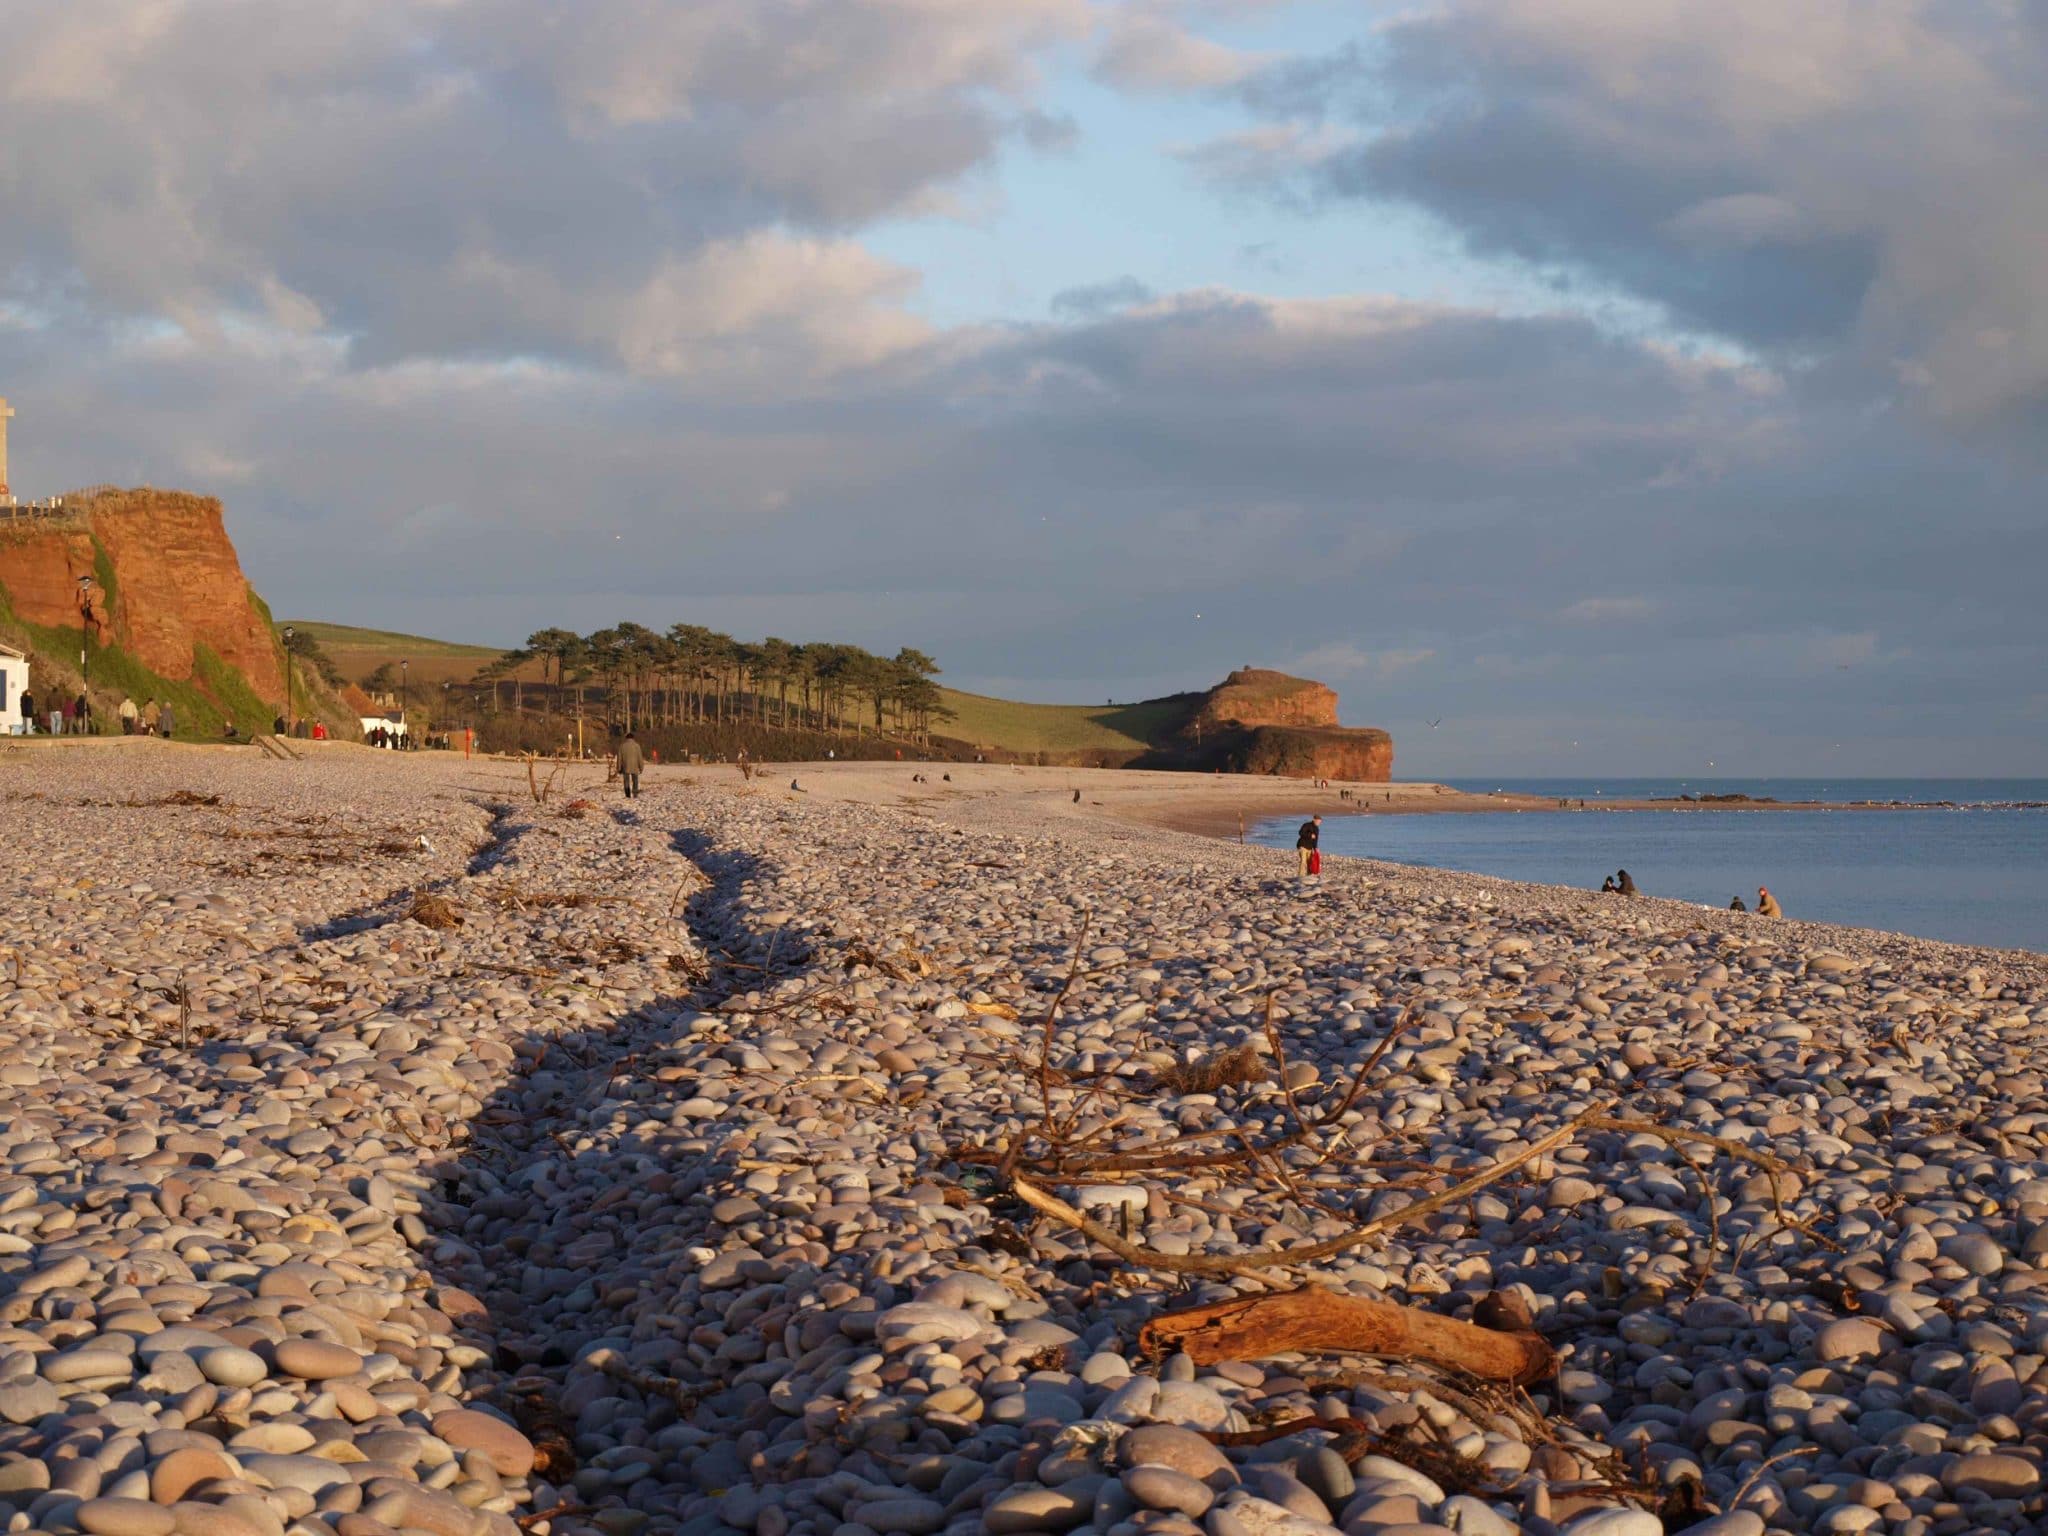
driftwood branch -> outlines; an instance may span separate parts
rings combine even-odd
[[[1162,1314],[1144,1325],[1139,1338],[1140,1349],[1154,1356],[1181,1350],[1199,1365],[1226,1360],[1256,1360],[1289,1353],[1340,1352],[1395,1358],[1450,1368],[1481,1379],[1523,1386],[1556,1374],[1556,1351],[1535,1332],[1507,1332],[1387,1302],[1312,1287]]]
[[[1594,1114],[1589,1111],[1510,1157],[1494,1163],[1437,1194],[1416,1201],[1324,1241],[1237,1255],[1168,1255],[1128,1240],[1022,1176],[1012,1175],[1011,1190],[1028,1205],[1078,1231],[1134,1266],[1186,1274],[1247,1275],[1322,1260],[1372,1241],[1383,1232],[1456,1203],[1572,1139]]]

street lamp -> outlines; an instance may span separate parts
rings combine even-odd
[[[295,636],[294,627],[287,625],[281,630],[286,652],[286,665],[288,688],[288,707],[286,721],[286,729],[288,736],[295,728],[295,679],[293,671],[293,644]]]
[[[401,720],[400,747],[403,748],[409,735],[409,724],[407,718],[409,703],[409,660],[401,659]]]
[[[81,618],[81,697],[89,700],[89,625],[91,610],[91,576],[82,575],[77,578],[78,596]],[[77,727],[82,731],[86,729],[86,721],[80,720]]]

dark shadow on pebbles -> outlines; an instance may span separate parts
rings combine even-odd
[[[744,1178],[783,1112],[748,1035],[746,995],[803,964],[811,945],[783,927],[757,933],[733,899],[764,867],[756,857],[679,829],[670,842],[710,880],[688,903],[689,929],[713,967],[706,983],[584,1030],[530,1036],[520,1049],[524,1069],[483,1107],[466,1147],[435,1169],[444,1196],[423,1253],[450,1304],[481,1304],[458,1321],[498,1367],[485,1400],[515,1418],[543,1451],[535,1507],[572,1506],[556,1530],[711,1532],[742,1529],[713,1511],[683,1511],[750,1485],[781,1482],[806,1455],[812,1476],[832,1471],[838,1458],[812,1447],[800,1406],[786,1414],[770,1341],[816,1344],[819,1324],[794,1322],[800,1306],[854,1301],[860,1293],[819,1268],[830,1255],[787,1244],[740,1244],[774,1202],[718,1194]],[[846,1337],[836,1316],[824,1326],[835,1341]],[[612,818],[635,825],[639,815],[619,807]]]

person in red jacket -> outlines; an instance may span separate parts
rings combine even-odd
[[[1304,876],[1320,872],[1319,842],[1321,817],[1317,813],[1299,827],[1297,840],[1298,872]]]

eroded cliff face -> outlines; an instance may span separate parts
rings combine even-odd
[[[1338,728],[1338,693],[1323,684],[1267,669],[1243,668],[1232,673],[1208,695],[1197,715],[1204,730],[1231,725],[1250,728],[1265,726]]]
[[[1204,701],[1181,734],[1199,754],[1212,743],[1233,771],[1332,780],[1384,782],[1392,778],[1393,740],[1385,731],[1339,725],[1337,692],[1324,684],[1267,669],[1244,668],[1230,674]]]
[[[27,624],[74,633],[80,627],[79,577],[92,579],[91,621],[98,644],[119,646],[161,677],[182,681],[197,678],[196,649],[202,645],[243,676],[262,699],[284,698],[285,684],[273,632],[226,535],[219,501],[175,492],[142,490],[104,494],[71,519],[0,527],[0,586],[16,616]]]
[[[1387,782],[1392,778],[1393,740],[1386,731],[1370,728],[1307,728],[1271,726],[1252,729],[1237,758],[1236,767],[1245,772],[1357,782]]]

